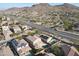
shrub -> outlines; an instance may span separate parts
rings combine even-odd
[[[60,47],[56,45],[54,45],[53,47],[52,45],[50,52],[58,56],[60,56],[64,55],[64,54]]]
[[[63,21],[65,30],[72,30],[73,24],[73,23],[67,20],[65,20]]]

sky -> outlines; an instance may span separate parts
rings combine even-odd
[[[0,3],[0,8],[1,10],[10,8],[15,7],[30,7],[34,4],[36,3]],[[64,3],[48,3],[51,5],[59,5]],[[77,4],[75,3],[74,3],[73,5],[79,6],[78,2]]]

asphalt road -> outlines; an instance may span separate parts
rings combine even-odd
[[[63,37],[63,38],[75,40],[79,40],[79,35],[78,35],[71,33],[64,31],[66,32],[61,31],[57,31],[53,29],[45,27],[46,26],[42,26],[40,25],[34,24],[31,22],[26,22],[26,25],[30,26],[37,29],[47,32],[51,34],[52,34]]]

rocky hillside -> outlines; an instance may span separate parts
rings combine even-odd
[[[52,6],[47,3],[42,3],[38,4],[32,5],[32,7],[25,7],[19,8],[17,7],[11,8],[0,12],[3,13],[4,13],[8,15],[8,14],[16,16],[19,16],[27,19],[33,22],[40,22],[43,24],[41,25],[51,26],[49,27],[56,26],[63,23],[67,24],[68,25],[64,27],[66,27],[68,30],[68,27],[67,26],[71,27],[70,25],[74,24],[75,22],[79,22],[79,7],[75,6],[71,4],[65,3],[61,5],[58,5]]]
[[[61,5],[53,6],[50,5],[46,3],[39,3],[41,4],[36,4],[31,7],[26,7],[18,8],[16,7],[5,10],[4,12],[10,13],[14,12],[12,13],[20,13],[21,12],[22,13],[24,11],[28,11],[28,14],[30,11],[32,15],[32,12],[34,12],[38,14],[39,15],[46,13],[50,11],[59,11],[72,12],[70,11],[75,12],[79,12],[79,8],[71,4],[65,3]]]

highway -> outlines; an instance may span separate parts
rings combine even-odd
[[[43,31],[47,32],[51,34],[53,34],[57,36],[59,36],[66,39],[71,41],[72,40],[77,40],[78,44],[79,42],[79,35],[78,35],[71,33],[64,31],[66,32],[62,31],[57,31],[53,29],[45,27],[46,26],[42,26],[40,25],[34,24],[31,22],[26,22],[26,26],[27,25],[40,30]]]
[[[69,37],[67,38],[79,40],[79,35],[77,35],[72,33],[64,32],[60,32],[59,35],[65,37]]]

